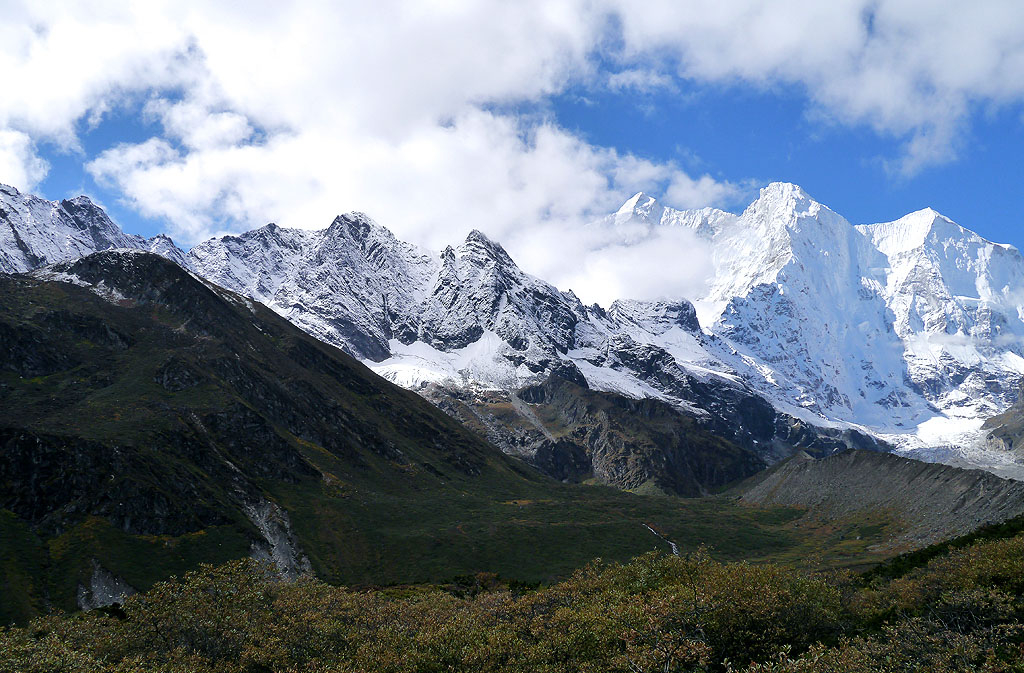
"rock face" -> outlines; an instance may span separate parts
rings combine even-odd
[[[116,248],[147,250],[171,259],[184,267],[189,266],[185,254],[164,234],[148,239],[125,233],[97,206],[86,196],[56,202],[21,193],[12,187],[0,184],[0,273],[13,273],[26,272],[47,264],[73,259],[98,251]]]
[[[1024,465],[987,440],[981,423],[1015,403],[1024,364],[1024,259],[1013,247],[991,243],[928,209],[889,223],[854,226],[793,184],[773,183],[739,215],[712,209],[677,211],[641,193],[594,226],[611,227],[625,240],[639,240],[669,226],[693,231],[694,244],[678,251],[681,262],[700,254],[714,266],[713,276],[698,296],[657,301],[618,300],[608,307],[584,306],[578,298],[522,271],[500,245],[474,230],[461,245],[434,254],[403,242],[365,215],[353,213],[336,218],[325,230],[311,231],[268,226],[244,234],[213,239],[193,248],[184,263],[206,279],[266,304],[309,333],[354,355],[383,377],[411,390],[445,389],[456,395],[500,391],[507,395],[545,381],[552,372],[573,370],[592,390],[664,401],[728,440],[772,462],[803,446],[821,454],[838,449],[891,447],[914,455],[1024,473]],[[32,222],[54,222],[52,229],[97,232],[61,238],[66,256],[102,245],[128,245],[113,225],[85,205],[55,204],[7,192],[5,217],[18,236],[0,241],[10,269],[21,270],[53,256],[43,244],[24,245],[18,241],[46,239]],[[168,250],[165,240],[150,239],[148,248]]]
[[[809,508],[809,516],[836,519],[867,512],[885,512],[899,520],[909,532],[900,539],[891,541],[893,546],[923,546],[969,532],[987,523],[997,523],[1024,513],[1024,483],[1000,478],[987,472],[918,461],[883,453],[851,450],[817,460],[805,453],[800,453],[754,479],[742,492],[742,501],[754,504],[798,505]]]
[[[79,583],[77,595],[77,607],[84,610],[89,610],[123,602],[125,598],[135,593],[135,589],[122,579],[115,576],[101,566],[97,560],[93,558],[92,562],[93,572],[89,580],[88,586]]]
[[[555,373],[542,383],[511,393],[496,391],[472,394],[432,388],[423,391],[426,397],[512,455],[519,456],[553,478],[571,483],[593,480],[624,489],[687,496],[704,496],[727,484],[743,479],[765,468],[765,462],[754,453],[706,429],[697,419],[660,400],[631,398],[612,393],[588,390],[583,381],[572,381]]]

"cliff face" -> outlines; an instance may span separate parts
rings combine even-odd
[[[742,501],[753,504],[797,505],[809,508],[808,517],[835,519],[867,512],[884,512],[902,523],[906,531],[899,539],[889,540],[892,546],[921,546],[966,533],[988,523],[996,523],[1024,513],[1024,482],[1002,479],[984,471],[916,461],[885,453],[851,450],[820,459],[801,453],[754,478],[740,488]]]
[[[632,398],[612,393],[590,390],[577,372],[575,381],[554,374],[543,383],[511,393],[498,392],[467,394],[439,387],[423,391],[427,398],[510,454],[519,456],[552,478],[571,483],[591,480],[628,490],[663,493],[690,497],[705,495],[729,483],[745,478],[764,468],[766,463],[754,453],[702,427],[697,419],[660,400]],[[565,367],[561,373],[571,377],[574,371]]]

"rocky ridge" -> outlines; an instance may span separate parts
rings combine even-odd
[[[890,223],[854,226],[793,184],[773,183],[740,215],[713,209],[675,211],[641,192],[595,226],[614,227],[624,240],[638,240],[666,226],[692,230],[697,243],[678,254],[707,256],[716,270],[700,296],[654,301],[619,300],[608,307],[591,306],[520,269],[501,246],[476,230],[460,245],[435,254],[402,241],[360,212],[340,216],[326,229],[313,231],[267,226],[240,235],[215,238],[193,248],[184,263],[206,279],[263,302],[311,334],[348,351],[388,380],[419,391],[482,392],[510,395],[559,371],[581,378],[591,390],[665,401],[711,428],[733,428],[727,437],[771,462],[790,454],[801,442],[825,452],[849,447],[882,448],[889,444],[910,455],[975,464],[1010,474],[1024,471],[1015,454],[992,449],[982,422],[1014,404],[1024,367],[1024,259],[1016,249],[987,241],[928,209]],[[759,408],[757,428],[741,420],[750,408]]]
[[[808,518],[838,520],[866,513],[884,512],[896,519],[906,532],[885,544],[901,549],[921,547],[970,532],[984,525],[1001,522],[1024,513],[1024,483],[1000,478],[987,472],[917,461],[890,454],[852,450],[817,460],[802,452],[751,480],[751,484],[740,488],[743,502],[760,505],[794,505],[808,508]]]
[[[0,273],[23,273],[48,264],[75,259],[97,251],[118,248],[144,250],[164,256],[187,268],[189,262],[184,252],[166,235],[160,234],[149,239],[126,233],[108,217],[104,210],[85,196],[59,201],[50,201],[20,192],[12,187],[0,183]]]

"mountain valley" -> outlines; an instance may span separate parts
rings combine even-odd
[[[983,472],[917,463],[888,452],[1019,476],[1021,343],[1024,263],[1016,249],[992,244],[927,210],[885,225],[853,226],[794,186],[776,183],[739,216],[710,209],[677,212],[640,193],[597,227],[685,227],[706,244],[717,271],[704,296],[589,305],[520,269],[503,247],[475,230],[457,247],[434,253],[403,242],[362,213],[343,214],[322,231],[267,227],[207,241],[185,253],[166,237],[128,236],[85,197],[55,203],[0,189],[1,242],[0,481],[0,579],[7,590],[0,621],[21,620],[52,608],[96,607],[195,566],[250,555],[272,562],[285,577],[306,573],[357,586],[440,581],[485,569],[525,583],[556,579],[596,557],[620,561],[673,543],[685,552],[706,543],[720,559],[794,561],[814,554],[824,566],[858,567],[1024,512],[1016,485]],[[948,496],[1005,491],[999,508]],[[944,522],[938,512],[947,507],[961,514]]]

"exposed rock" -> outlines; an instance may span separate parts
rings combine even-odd
[[[287,512],[274,503],[263,499],[246,505],[244,509],[247,515],[263,536],[263,541],[252,541],[252,558],[273,563],[278,572],[286,579],[292,580],[311,573],[311,566],[308,558],[303,554],[293,533]]]
[[[987,472],[913,460],[886,453],[851,450],[816,460],[804,451],[753,479],[741,489],[743,502],[761,505],[797,505],[809,508],[809,517],[835,519],[865,512],[886,512],[902,522],[909,533],[891,542],[892,546],[923,546],[969,532],[985,524],[996,523],[1024,513],[1024,483],[1000,478]]]
[[[83,610],[89,610],[104,607],[118,603],[123,603],[124,599],[137,592],[127,582],[104,569],[96,559],[91,560],[93,570],[88,586],[79,583],[77,594],[77,606]]]

